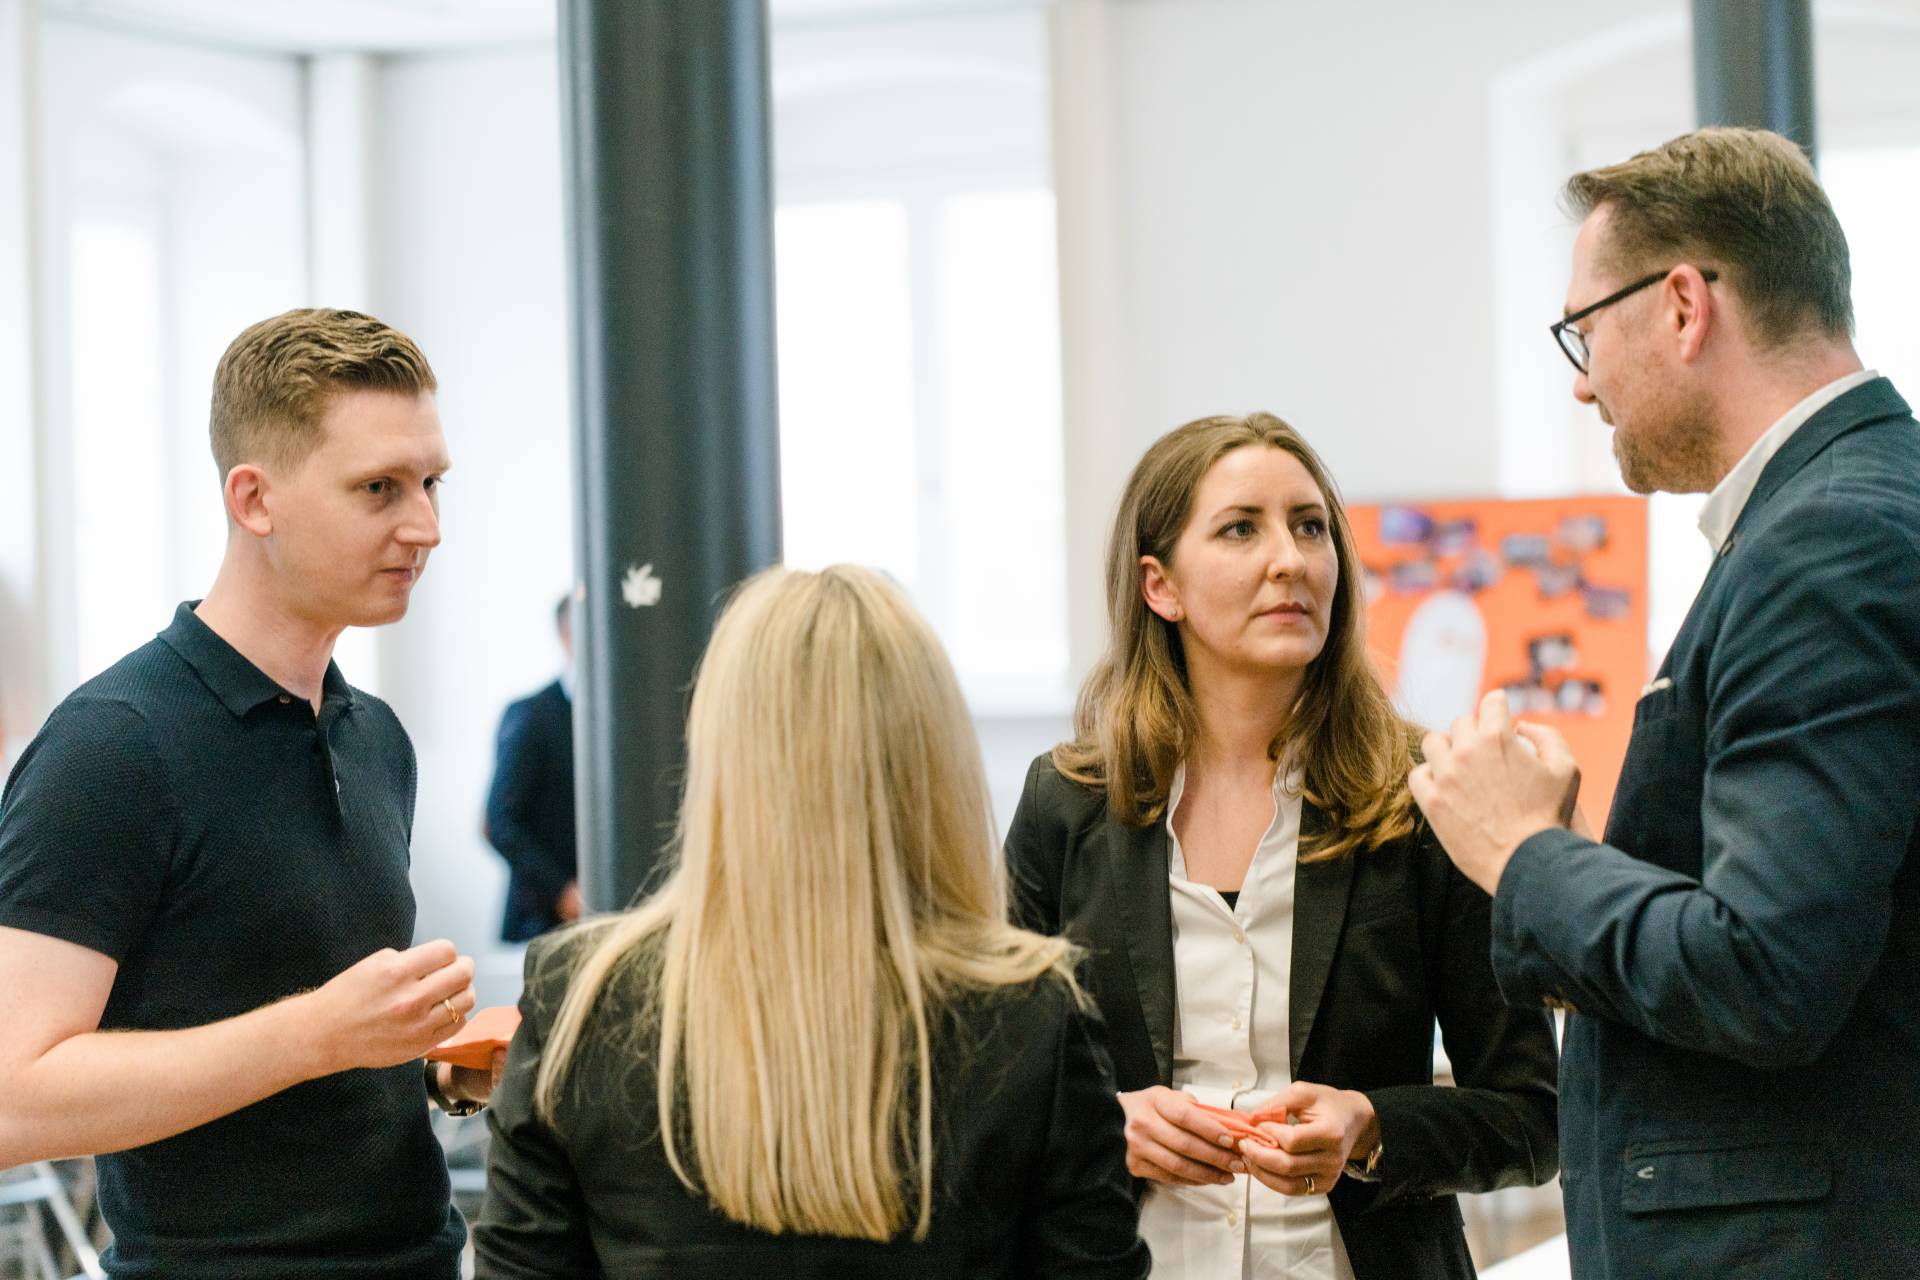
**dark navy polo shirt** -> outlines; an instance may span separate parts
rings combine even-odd
[[[416,910],[408,878],[416,770],[411,744],[390,708],[327,667],[321,711],[279,686],[201,622],[184,603],[165,632],[68,696],[20,758],[0,799],[0,924],[64,939],[112,957],[120,966],[100,1024],[103,1030],[176,1030],[230,1018],[323,983],[378,949],[411,946]],[[445,1161],[430,1128],[421,1067],[409,1064],[382,1070],[354,1070],[305,1083],[174,1138],[98,1158],[100,1204],[116,1239],[105,1260],[112,1276],[220,1280],[308,1277],[452,1280],[465,1229],[450,1201]]]

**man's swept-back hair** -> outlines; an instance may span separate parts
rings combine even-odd
[[[342,391],[369,390],[416,396],[436,390],[437,383],[426,358],[410,338],[378,320],[354,311],[330,309],[295,309],[249,326],[231,343],[216,368],[211,404],[210,429],[212,452],[222,478],[243,462],[278,468],[295,468],[320,442],[321,422],[333,397]]]
[[[1303,838],[1302,861],[1332,858],[1406,836],[1416,825],[1407,783],[1419,732],[1395,711],[1371,664],[1365,643],[1364,576],[1340,495],[1319,457],[1293,427],[1269,413],[1197,419],[1165,435],[1148,449],[1126,484],[1108,544],[1106,585],[1109,625],[1108,647],[1080,690],[1072,740],[1055,748],[1051,759],[1063,776],[1104,793],[1114,817],[1138,827],[1164,816],[1174,774],[1197,738],[1198,719],[1178,628],[1149,609],[1142,594],[1140,557],[1151,555],[1170,567],[1203,477],[1228,453],[1247,447],[1280,449],[1306,468],[1325,499],[1338,559],[1338,578],[1323,651],[1307,668],[1293,716],[1269,752],[1302,768],[1305,797],[1327,818],[1324,829]]]
[[[578,959],[535,1078],[535,1104],[550,1121],[565,1107],[600,1105],[568,1088],[588,1024],[615,1027],[618,1046],[657,1065],[661,1141],[675,1174],[732,1220],[763,1230],[886,1241],[904,1230],[924,1240],[934,1208],[936,1144],[931,1088],[939,1075],[933,1034],[956,994],[1049,979],[1075,994],[1072,944],[1012,927],[984,768],[962,691],[938,640],[899,590],[873,571],[839,565],[815,573],[773,568],[747,581],[723,613],[700,665],[691,700],[677,867],[666,888],[634,910],[579,927]]]
[[[1603,205],[1608,211],[1606,262],[1623,281],[1683,262],[1717,270],[1739,296],[1750,319],[1753,340],[1766,350],[1786,347],[1814,335],[1847,339],[1853,330],[1849,252],[1843,230],[1809,160],[1794,142],[1774,132],[1740,128],[1708,128],[1687,134],[1618,164],[1576,174],[1565,184],[1564,201],[1571,215],[1582,219]]]

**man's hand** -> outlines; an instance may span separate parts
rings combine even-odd
[[[577,881],[569,881],[561,892],[555,904],[555,915],[561,922],[570,923],[579,919],[583,911],[583,899]]]
[[[1243,1163],[1233,1149],[1231,1132],[1199,1108],[1190,1095],[1161,1086],[1154,1086],[1144,1090],[1119,1093],[1118,1098],[1125,1115],[1124,1132],[1127,1144],[1126,1166],[1133,1176],[1181,1186],[1223,1185],[1232,1181],[1232,1176],[1246,1171]]]
[[[503,1078],[507,1060],[507,1049],[496,1049],[492,1056],[489,1069],[484,1070],[462,1067],[443,1062],[434,1064],[440,1073],[438,1080],[442,1095],[454,1101],[470,1101],[486,1105]]]
[[[1253,1177],[1283,1195],[1326,1194],[1338,1180],[1356,1149],[1369,1152],[1378,1140],[1377,1120],[1371,1101],[1362,1093],[1306,1082],[1295,1082],[1261,1105],[1263,1110],[1281,1104],[1294,1124],[1263,1123],[1260,1127],[1280,1145],[1274,1150],[1250,1139],[1242,1139],[1238,1147]]]
[[[455,1032],[475,1005],[472,959],[458,955],[453,943],[439,939],[400,953],[388,948],[370,955],[318,989],[296,998],[308,1003],[318,1061],[315,1076],[349,1069],[389,1067],[415,1059]]]
[[[1460,716],[1448,734],[1430,732],[1422,742],[1425,761],[1413,770],[1408,781],[1412,794],[1451,859],[1465,876],[1488,893],[1495,893],[1505,866],[1520,843],[1543,829],[1567,825],[1577,817],[1579,769],[1562,735],[1543,725],[1510,722],[1505,692],[1497,690],[1483,697],[1477,716]]]

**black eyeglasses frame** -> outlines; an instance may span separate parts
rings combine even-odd
[[[1565,356],[1581,375],[1588,374],[1585,335],[1571,328],[1573,324],[1635,293],[1667,278],[1678,267],[1670,267],[1637,280],[1550,325],[1550,332]],[[1718,280],[1718,273],[1711,269],[1701,269],[1701,277],[1709,284]]]

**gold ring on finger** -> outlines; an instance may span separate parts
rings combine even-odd
[[[455,1008],[452,1003],[450,998],[443,1000],[443,1004],[449,1016],[449,1025],[458,1025],[461,1021],[461,1015]]]
[[[1315,1193],[1315,1181],[1313,1175],[1307,1174],[1304,1179],[1306,1190],[1309,1194]]]

